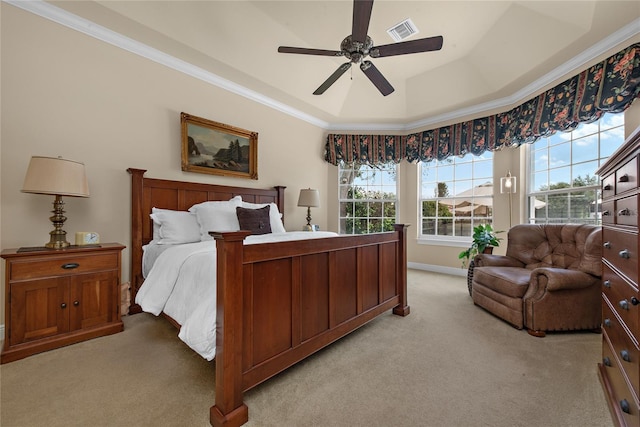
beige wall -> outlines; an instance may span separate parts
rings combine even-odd
[[[322,196],[327,194],[327,175],[333,168],[323,161],[321,144],[326,134],[322,129],[92,38],[6,4],[1,3],[2,76],[1,127],[1,204],[0,247],[42,246],[48,240],[52,225],[49,219],[53,197],[19,192],[31,155],[58,156],[84,162],[88,175],[91,197],[87,199],[65,197],[66,229],[71,242],[76,231],[99,231],[103,242],[130,244],[130,176],[125,170],[129,167],[147,169],[150,177],[262,188],[286,184],[286,227],[292,230],[302,229],[307,211],[296,206],[299,189],[309,187],[318,188]],[[258,147],[258,180],[253,180],[182,172],[180,156],[180,111],[260,133]],[[327,208],[312,210],[313,220],[325,229]],[[129,250],[123,256],[123,281],[129,280]]]
[[[287,185],[286,225],[289,230],[300,229],[305,222],[306,210],[296,207],[299,188],[318,187],[325,202],[321,208],[312,210],[313,221],[324,229],[337,230],[337,168],[324,162],[321,156],[327,131],[302,121],[11,6],[1,2],[1,71],[0,208],[0,247],[40,246],[46,242],[52,226],[49,220],[53,197],[20,193],[28,162],[32,155],[59,156],[85,162],[92,196],[88,199],[65,198],[68,221],[64,225],[72,241],[75,231],[99,231],[104,242],[118,242],[129,245],[130,180],[126,169],[130,167],[147,169],[150,177],[265,188],[275,185]],[[180,166],[180,136],[179,115],[181,111],[259,133],[259,181],[182,172]],[[404,163],[400,167],[400,222],[410,224],[409,261],[419,265],[437,267],[453,273],[462,273],[457,255],[461,247],[418,245],[418,166]],[[521,150],[508,149],[495,153],[494,172],[496,185],[507,170],[522,178]],[[496,194],[495,225],[500,230],[508,229],[508,196]],[[627,133],[640,124],[640,107],[639,102],[626,113]],[[126,249],[123,258],[123,281],[128,281],[130,253]],[[524,210],[519,208],[523,201],[514,199],[514,224]],[[519,179],[518,197],[525,194],[524,181]],[[4,282],[0,298],[4,299]],[[0,324],[5,316],[0,311]]]

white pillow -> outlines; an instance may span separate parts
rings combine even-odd
[[[237,196],[227,201],[210,201],[194,205],[188,210],[196,215],[199,225],[200,240],[204,241],[213,239],[209,234],[210,231],[216,231],[220,232],[229,231],[238,231],[240,227],[236,214],[236,207],[241,206],[242,201],[241,196]]]
[[[268,205],[270,206],[270,224],[272,233],[282,233],[286,232],[283,224],[281,219],[283,215],[280,213],[276,204],[272,202],[273,203],[258,204],[242,201],[242,207],[250,209],[258,209]]]
[[[196,242],[200,241],[200,228],[195,215],[186,211],[176,211],[163,209],[159,209],[154,207],[150,215],[154,224],[154,238],[153,242],[157,244],[176,244]],[[156,227],[158,227],[157,232],[156,236]]]

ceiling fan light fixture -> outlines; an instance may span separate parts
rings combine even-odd
[[[410,18],[408,18],[388,29],[387,32],[393,40],[397,42],[402,41],[410,37],[415,34],[420,32]]]

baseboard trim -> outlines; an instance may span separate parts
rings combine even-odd
[[[439,273],[453,275],[466,277],[467,273],[467,269],[451,267],[447,267],[438,265],[434,265],[421,263],[407,262],[407,268],[419,270],[428,271]]]

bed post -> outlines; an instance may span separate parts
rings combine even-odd
[[[393,313],[402,316],[407,316],[410,312],[410,308],[407,303],[407,271],[406,267],[407,263],[406,246],[406,237],[408,225],[402,224],[394,224],[394,230],[398,233],[399,239],[397,253],[397,259],[396,263],[397,269],[397,277],[399,300],[400,298],[399,304],[393,308]]]
[[[282,220],[283,224],[285,224],[285,218],[284,214],[285,210],[284,201],[284,192],[286,188],[286,186],[274,186],[277,192],[277,199],[275,202],[282,216],[281,220]]]
[[[248,409],[243,400],[243,350],[243,240],[252,233],[248,231],[236,231],[238,232],[210,233],[216,241],[217,260],[216,265],[217,290],[216,311],[216,346],[215,365],[216,369],[215,404],[210,409],[210,422],[212,426],[217,427],[223,426],[232,427],[240,426],[248,421]]]
[[[140,306],[135,303],[135,297],[139,288],[142,283],[142,249],[143,211],[142,203],[143,197],[143,176],[146,171],[142,169],[128,168],[127,171],[132,175],[131,192],[131,244],[130,251],[131,255],[130,276],[131,304],[129,308],[129,314],[136,314],[142,311]]]

